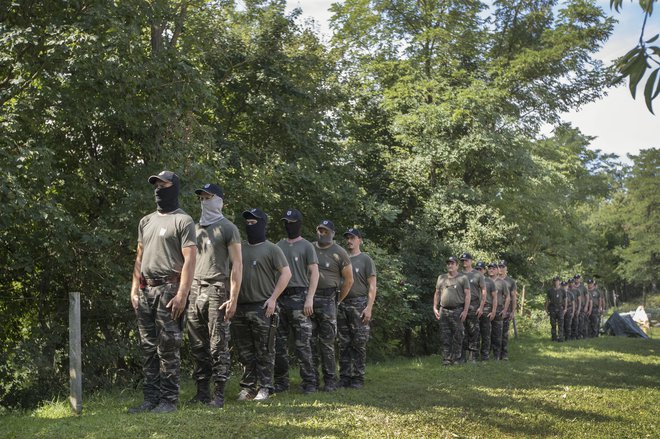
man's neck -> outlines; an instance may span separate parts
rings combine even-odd
[[[350,256],[356,256],[360,254],[361,254],[361,252],[359,248],[355,250],[350,250],[349,253]]]
[[[321,245],[318,240],[315,243],[317,247],[322,249],[326,249],[330,247],[334,244],[334,241],[332,241],[329,243],[325,245]]]
[[[291,244],[301,240],[303,239],[302,236],[298,236],[298,237],[292,239],[288,238],[287,237],[287,242]]]

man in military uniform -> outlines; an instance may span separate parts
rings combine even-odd
[[[433,301],[433,311],[436,319],[440,321],[443,349],[443,365],[450,365],[460,360],[464,333],[463,323],[466,319],[469,311],[471,296],[469,282],[466,276],[458,272],[458,261],[453,255],[446,259],[447,273],[440,275],[437,279]],[[439,304],[441,308],[437,309]]]
[[[495,314],[491,324],[491,348],[494,360],[502,360],[502,344],[503,322],[505,310],[509,308],[510,302],[510,294],[507,283],[501,278],[498,263],[493,262],[488,265],[488,271],[489,277],[494,281],[497,297],[497,305],[493,307]]]
[[[501,360],[508,361],[508,344],[510,323],[515,320],[515,315],[517,307],[517,285],[515,280],[508,276],[508,271],[507,262],[501,259],[498,263],[498,268],[501,279],[506,281],[510,296],[510,306],[504,310],[503,315],[502,343],[501,354]]]
[[[130,414],[148,411],[159,413],[173,412],[177,409],[180,375],[180,349],[182,342],[182,321],[194,273],[196,256],[195,225],[191,217],[179,208],[178,200],[179,190],[179,177],[171,171],[163,171],[157,175],[152,175],[148,180],[154,187],[157,211],[142,218],[138,227],[138,245],[132,278],[131,303],[137,315],[143,361],[144,385],[144,400],[142,405],[128,409]]]
[[[486,287],[484,275],[472,268],[472,255],[466,252],[460,255],[460,259],[463,264],[463,270],[461,274],[465,275],[468,279],[470,286],[471,294],[470,307],[467,318],[464,323],[464,328],[466,336],[463,341],[463,349],[461,361],[477,362],[480,334],[479,323],[479,319],[483,313],[484,307],[486,303]]]
[[[482,361],[487,361],[489,357],[491,345],[491,336],[492,322],[496,316],[498,305],[498,296],[496,286],[494,280],[490,277],[484,277],[486,288],[486,301],[481,315],[479,318],[479,325],[481,345],[480,346],[480,357]],[[486,264],[480,261],[476,265],[476,270],[483,276],[486,269]]]
[[[587,279],[587,289],[591,300],[592,306],[590,312],[590,337],[599,337],[600,321],[605,307],[604,298],[598,288],[594,279]]]
[[[339,361],[340,377],[339,386],[357,389],[363,387],[365,374],[366,360],[366,349],[369,336],[373,307],[377,292],[377,276],[375,264],[369,255],[361,252],[361,246],[363,242],[361,231],[355,228],[349,228],[344,234],[352,268],[354,281],[347,296],[339,301],[337,320],[340,357]]]
[[[561,281],[560,287],[564,292],[566,299],[566,307],[564,310],[564,341],[573,340],[575,337],[572,329],[573,327],[573,320],[575,313],[576,307],[576,300],[575,295],[573,291],[568,289],[568,281]]]
[[[581,274],[576,274],[573,279],[574,279],[574,288],[578,293],[581,300],[581,305],[578,320],[578,338],[583,339],[588,337],[588,311],[590,307],[590,297],[585,286],[581,281]]]
[[[580,338],[579,327],[579,323],[581,310],[584,305],[584,301],[581,295],[579,290],[575,288],[575,281],[572,277],[567,280],[568,286],[567,284],[568,293],[572,294],[573,297],[575,297],[574,304],[574,311],[572,320],[571,331],[572,339],[576,340]]]
[[[550,316],[551,330],[551,340],[561,342],[564,340],[564,333],[563,329],[564,325],[564,313],[567,306],[566,300],[566,296],[560,284],[561,282],[559,276],[553,277],[553,286],[546,293],[545,311]]]
[[[187,316],[187,326],[191,351],[195,366],[193,375],[197,388],[197,392],[190,402],[199,402],[219,408],[224,407],[224,391],[231,367],[229,346],[230,336],[230,320],[235,313],[242,277],[241,238],[237,227],[222,214],[224,194],[222,188],[214,184],[206,184],[195,192],[201,201],[201,217],[196,227],[197,255],[194,279],[190,295]],[[212,377],[215,385],[213,399],[210,393],[210,383]],[[227,283],[230,277],[230,261],[231,263],[231,286],[227,292]]]
[[[323,374],[325,391],[334,391],[337,385],[336,372],[335,345],[337,330],[337,302],[342,300],[348,295],[353,283],[352,267],[348,253],[341,247],[334,242],[335,230],[334,223],[330,220],[323,220],[317,227],[317,241],[313,244],[319,263],[319,280],[314,299],[314,311],[311,317],[312,323],[312,341],[311,345],[314,362],[314,371],[316,375],[316,382],[320,383],[318,368],[320,364]]]
[[[241,390],[238,396],[239,401],[251,400],[262,401],[268,399],[273,389],[273,376],[275,349],[275,342],[278,322],[277,301],[291,278],[291,272],[285,256],[279,247],[266,239],[266,231],[268,216],[258,207],[243,212],[247,236],[247,242],[242,243],[242,253],[243,269],[241,286],[236,310],[231,327],[234,343],[244,371],[240,384]]]
[[[288,209],[281,218],[288,237],[280,240],[277,244],[285,255],[292,272],[292,276],[286,289],[278,301],[280,309],[280,321],[277,336],[274,379],[275,379],[275,393],[286,391],[289,387],[289,332],[293,331],[295,343],[295,350],[299,364],[301,380],[301,389],[306,395],[317,390],[316,375],[314,371],[311,346],[312,328],[311,317],[313,313],[314,297],[319,279],[318,260],[314,247],[310,242],[301,237],[302,221],[302,215],[297,209]]]

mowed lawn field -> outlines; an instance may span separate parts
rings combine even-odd
[[[208,438],[229,437],[262,438],[293,438],[316,437],[339,438],[535,437],[660,438],[660,341],[609,337],[558,344],[538,337],[525,336],[512,341],[510,361],[443,367],[439,355],[412,359],[400,358],[368,365],[366,387],[361,390],[342,389],[334,393],[318,393],[306,396],[295,390],[275,396],[263,403],[236,401],[239,376],[232,377],[227,393],[227,403],[223,410],[214,410],[198,405],[181,404],[177,413],[159,415],[153,414],[127,415],[126,408],[142,401],[140,390],[126,389],[86,396],[82,416],[71,415],[67,401],[51,402],[34,411],[0,415],[0,438]],[[194,393],[193,382],[184,380],[181,401],[187,401]]]

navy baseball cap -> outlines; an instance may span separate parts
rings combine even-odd
[[[295,209],[288,209],[284,214],[281,220],[293,221],[294,222],[298,221],[302,221],[302,216],[301,212]]]
[[[498,260],[498,264],[497,262],[498,267],[505,267],[507,266],[507,262],[504,260],[500,260],[499,262]]]
[[[330,220],[323,220],[318,224],[317,228],[325,228],[334,232],[335,232],[335,228],[334,223]]]
[[[165,171],[165,170],[158,173],[160,174],[150,176],[147,181],[151,184],[155,184],[157,179],[162,181],[175,183],[178,182],[179,178],[174,172],[170,171]]]
[[[466,252],[465,252],[460,255],[460,259],[461,261],[466,260],[472,260],[472,255]]]
[[[488,264],[488,268],[497,268],[498,266],[499,265],[495,262],[491,262]]]
[[[457,263],[458,262],[457,258],[453,256],[449,256],[446,260],[446,263],[453,262]]]
[[[248,219],[263,219],[268,220],[268,218],[267,214],[262,211],[261,209],[257,208],[252,208],[247,210],[242,213],[243,218]]]
[[[346,232],[342,235],[345,237],[347,237],[350,235],[352,235],[362,239],[362,235],[359,229],[355,228],[348,228]]]
[[[486,266],[485,262],[481,261],[478,261],[475,266],[476,269],[485,269],[486,267]]]
[[[196,195],[201,195],[203,192],[223,198],[224,194],[222,189],[220,186],[210,183],[208,183],[204,185],[203,184],[202,188],[195,190]]]
[[[565,281],[561,281],[560,285],[563,286],[567,286],[567,282]]]
[[[561,280],[560,276],[555,276],[554,278],[553,276],[553,281],[556,281]]]
[[[587,284],[591,284],[595,283],[594,279],[590,278],[586,281]]]
[[[581,278],[581,275],[579,274],[574,274],[576,275],[572,278],[576,279],[576,280]]]

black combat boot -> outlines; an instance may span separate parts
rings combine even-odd
[[[209,381],[198,381],[197,384],[197,394],[187,402],[192,403],[197,403],[208,404],[211,400],[210,389],[210,385]]]
[[[217,408],[224,408],[224,398],[225,382],[217,382],[215,387],[214,398],[207,405]]]

